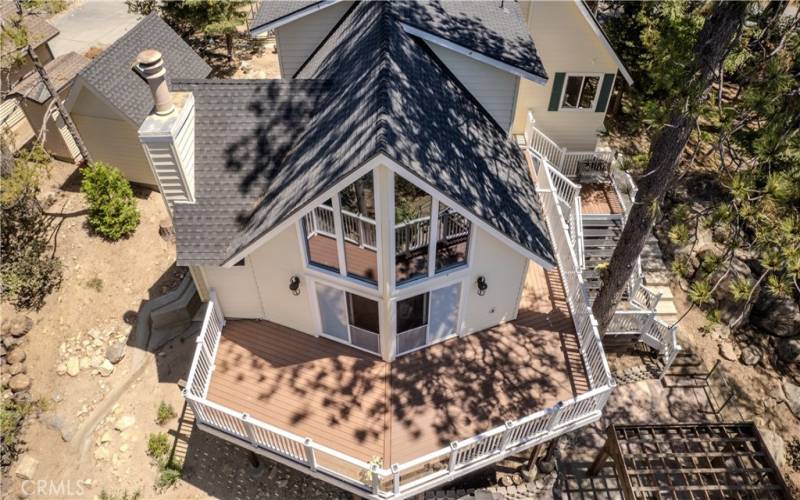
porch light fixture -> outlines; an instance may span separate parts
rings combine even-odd
[[[290,278],[289,289],[292,293],[293,295],[298,296],[300,293],[300,278],[295,275]]]
[[[477,279],[478,294],[479,296],[483,296],[485,295],[488,288],[488,285],[484,276],[479,276]]]

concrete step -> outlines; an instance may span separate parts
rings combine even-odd
[[[155,310],[151,314],[151,329],[164,329],[183,325],[185,328],[191,322],[200,306],[201,302],[192,279],[182,281],[179,291],[180,295],[178,299]]]

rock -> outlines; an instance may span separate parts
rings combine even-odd
[[[13,378],[13,376],[23,373],[25,373],[26,369],[25,365],[22,363],[15,363],[10,365],[7,369],[7,373],[11,374]]]
[[[171,218],[163,218],[159,223],[159,235],[166,241],[175,241],[175,231],[172,222]]]
[[[3,321],[1,329],[3,335],[10,335],[14,337],[21,337],[28,333],[33,326],[33,320],[27,316],[18,316],[9,320]]]
[[[117,364],[124,358],[125,354],[125,344],[120,342],[112,344],[106,349],[105,356],[108,361],[113,364]]]
[[[94,456],[95,460],[100,461],[108,461],[111,457],[111,453],[109,449],[105,445],[97,448],[94,452]]]
[[[740,361],[747,366],[752,366],[758,364],[761,359],[762,355],[761,351],[756,347],[752,346],[748,346],[743,349],[740,357]]]
[[[120,452],[124,453],[128,451],[129,447],[130,446],[126,443],[123,443],[119,448]]]
[[[778,343],[778,348],[777,350],[779,358],[786,363],[800,363],[800,338],[795,338],[793,339],[781,339]]]
[[[60,432],[62,440],[66,442],[70,442],[74,436],[76,429],[75,425],[65,420],[63,416],[57,414],[45,413],[42,418],[42,420],[47,427]]]
[[[0,376],[0,386],[8,386],[8,384],[12,376],[4,371],[3,372]]]
[[[724,342],[719,344],[719,351],[721,356],[725,359],[731,361],[735,361],[739,358],[734,347],[730,342]]]
[[[114,370],[114,366],[108,359],[104,359],[101,365],[98,369],[100,375],[104,377],[108,377],[112,374]]]
[[[782,468],[785,463],[785,448],[783,439],[778,434],[772,430],[764,429],[759,429],[760,433],[767,448],[775,462],[778,468]]]
[[[124,415],[117,420],[114,427],[116,430],[121,432],[126,430],[134,425],[136,421],[134,416],[130,415]]]
[[[784,298],[775,296],[769,293],[761,293],[755,303],[751,314],[750,323],[769,333],[779,337],[787,337],[796,335],[800,330],[800,306],[791,298]]]
[[[19,339],[14,337],[10,335],[2,337],[2,343],[5,348],[9,350],[11,349],[19,343]]]
[[[112,435],[111,431],[107,431],[102,434],[102,435],[100,439],[101,444],[109,442],[112,440]]]
[[[79,363],[79,369],[82,371],[88,370],[91,366],[91,361],[89,357],[88,356],[84,356],[80,358]]]
[[[13,392],[27,391],[31,386],[32,381],[27,375],[23,374],[18,374],[11,377],[9,381],[8,386]]]
[[[24,362],[26,358],[26,354],[23,349],[17,348],[10,352],[6,357],[6,361],[11,364],[20,363]]]
[[[39,464],[39,461],[30,455],[26,455],[22,456],[19,461],[15,471],[16,476],[22,479],[27,480],[34,478]]]
[[[782,384],[786,402],[792,413],[800,420],[800,386],[794,384],[786,380]]]
[[[59,376],[63,376],[67,373],[67,369],[66,364],[62,363],[61,363],[56,366],[56,372]]]
[[[80,372],[80,363],[78,358],[73,356],[68,359],[66,363],[66,372],[69,376],[73,377],[77,376]]]
[[[729,339],[731,333],[730,329],[727,325],[723,324],[715,324],[711,330],[711,338],[716,341],[725,340]]]
[[[106,359],[102,356],[100,355],[96,355],[91,358],[90,364],[91,368],[96,369],[97,369],[102,365],[105,360]]]

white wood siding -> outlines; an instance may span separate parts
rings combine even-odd
[[[528,110],[533,110],[537,126],[561,146],[576,150],[593,150],[596,144],[598,131],[602,130],[605,114],[592,111],[547,111],[556,72],[573,73],[590,73],[613,74],[617,72],[617,66],[574,3],[575,2],[531,2],[528,26],[549,77],[547,85],[543,86],[523,79],[520,84],[512,132],[522,134]]]
[[[281,76],[285,79],[290,79],[322,41],[351,6],[351,2],[340,2],[299,19],[276,29],[276,35]]]
[[[428,45],[447,67],[501,126],[504,130],[508,131],[512,120],[517,83],[519,77],[433,43],[428,43]]]

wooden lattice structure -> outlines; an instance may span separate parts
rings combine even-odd
[[[590,476],[598,472],[609,457],[613,459],[616,472],[623,495],[626,500],[639,499],[791,499],[791,495],[783,478],[755,425],[751,423],[700,423],[696,424],[642,425],[610,425],[607,430],[607,441],[588,472]]]

